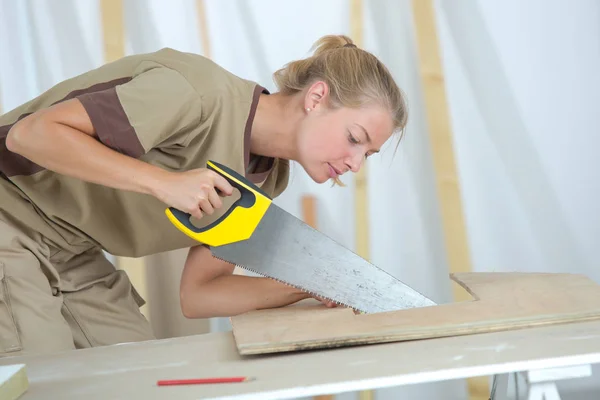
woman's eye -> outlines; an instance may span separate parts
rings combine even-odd
[[[360,142],[351,134],[349,134],[349,141],[354,144],[358,144]]]

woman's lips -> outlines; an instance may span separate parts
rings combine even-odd
[[[329,173],[331,178],[335,178],[339,176],[340,175],[336,169],[334,168],[329,164],[328,163],[329,169]]]

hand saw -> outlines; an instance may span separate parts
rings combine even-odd
[[[221,175],[240,191],[240,197],[218,219],[204,227],[197,227],[191,223],[189,214],[172,207],[165,209],[166,216],[177,228],[190,237],[210,247],[213,256],[263,276],[277,280],[316,296],[330,300],[364,313],[372,313],[435,305],[433,301],[320,232],[274,204],[269,196],[257,186],[230,168],[213,161],[208,161],[207,167]]]

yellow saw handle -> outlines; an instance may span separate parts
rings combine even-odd
[[[180,230],[193,239],[210,246],[220,246],[248,239],[256,228],[272,202],[271,198],[258,187],[236,172],[229,168],[216,162],[208,160],[207,168],[216,172],[228,180],[230,184],[240,191],[241,197],[215,221],[204,227],[195,227],[190,220],[191,214],[182,211],[172,207],[168,207],[165,212],[170,221]]]

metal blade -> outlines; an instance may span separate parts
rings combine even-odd
[[[273,278],[318,296],[329,299],[366,313],[373,313],[436,305],[434,302],[392,276],[272,203],[265,215],[250,238],[244,241],[211,248],[212,254],[216,257],[267,277]]]

